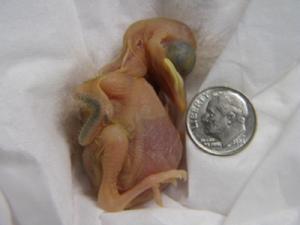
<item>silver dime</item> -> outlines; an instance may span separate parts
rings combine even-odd
[[[196,145],[201,149],[211,154],[218,155],[232,155],[244,149],[250,142],[254,136],[256,128],[256,114],[254,108],[248,98],[240,92],[231,88],[219,86],[207,89],[197,94],[190,104],[186,116],[186,124],[189,135]]]

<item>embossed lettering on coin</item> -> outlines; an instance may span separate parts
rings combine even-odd
[[[192,140],[203,150],[209,153],[217,155],[230,155],[240,151],[250,142],[254,135],[256,127],[256,115],[253,107],[248,98],[238,91],[227,87],[213,87],[197,94],[190,104],[187,114],[186,121],[188,132]]]

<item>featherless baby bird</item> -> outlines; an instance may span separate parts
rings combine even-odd
[[[120,211],[145,201],[153,197],[158,205],[162,206],[162,201],[160,193],[170,183],[176,184],[176,178],[186,179],[186,171],[177,169],[181,158],[183,148],[179,133],[172,122],[165,106],[150,83],[145,79],[145,75],[166,94],[180,112],[184,113],[187,108],[184,80],[194,67],[195,59],[196,40],[190,28],[181,22],[164,18],[155,18],[153,19],[139,21],[131,25],[124,34],[122,50],[118,57],[100,70],[98,76],[77,87],[72,95],[82,106],[82,115],[84,122],[78,138],[80,144],[84,149],[82,157],[85,169],[93,185],[94,191],[97,196],[100,207],[107,211]]]

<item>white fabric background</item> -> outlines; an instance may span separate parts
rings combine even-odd
[[[300,122],[299,96],[300,71],[300,2],[296,0],[212,0],[186,1],[132,0],[128,1],[60,0],[43,1],[1,0],[0,5],[0,202],[0,224],[62,224],[66,225],[99,224],[210,224],[214,225],[227,224],[300,224],[300,150],[299,130]],[[255,140],[244,150],[234,156],[220,157],[207,154],[198,149],[186,134],[186,150],[180,167],[188,170],[188,182],[179,182],[177,187],[169,186],[163,194],[164,208],[159,207],[151,200],[130,210],[117,213],[106,213],[99,208],[95,198],[91,196],[91,188],[82,168],[78,149],[70,143],[70,135],[77,132],[73,119],[71,95],[73,89],[84,80],[93,77],[95,71],[111,61],[120,52],[123,34],[129,25],[136,20],[162,16],[183,21],[192,28],[198,41],[196,66],[186,82],[188,101],[199,91],[211,86],[220,85],[230,86],[245,93],[252,101],[257,112],[258,124]],[[184,116],[178,116],[177,124],[181,132],[185,132]]]

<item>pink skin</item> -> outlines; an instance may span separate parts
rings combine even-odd
[[[152,43],[161,42],[163,36],[168,38],[163,45],[171,43],[176,38],[171,35],[167,36],[163,32],[167,29],[168,33],[175,33],[184,26],[184,30],[187,30],[186,26],[179,22],[161,18],[136,23],[130,27],[124,36],[124,46],[119,57],[110,64],[102,69],[102,76],[93,79],[77,87],[73,95],[75,99],[83,103],[85,110],[84,117],[85,123],[79,136],[79,142],[84,148],[83,157],[84,167],[94,187],[94,191],[98,196],[98,201],[102,209],[109,211],[119,211],[145,201],[153,197],[158,205],[162,205],[160,193],[170,182],[176,184],[176,178],[186,179],[186,172],[182,170],[177,170],[182,154],[182,145],[179,133],[174,126],[165,108],[153,88],[142,76],[149,74],[162,90],[164,90],[175,103],[181,98],[186,97],[172,89],[172,81],[167,73],[163,68],[161,60],[166,56],[164,47],[157,47]],[[193,37],[188,29],[187,34],[180,34],[178,38],[196,45]],[[159,84],[162,80],[171,82],[171,84]],[[185,111],[186,106],[181,104],[181,111]],[[153,58],[153,50],[158,57]],[[148,44],[152,46],[151,50],[147,49]],[[164,24],[163,30],[158,24]]]

